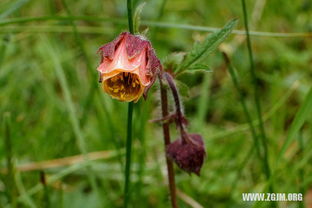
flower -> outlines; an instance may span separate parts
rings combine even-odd
[[[166,149],[167,157],[174,161],[181,169],[189,173],[194,173],[198,175],[199,177],[200,173],[200,170],[203,164],[206,154],[202,137],[198,134],[189,134],[185,133],[182,137],[169,144]]]
[[[159,60],[156,56],[150,42],[143,37],[138,35],[133,35],[127,32],[123,32],[113,41],[102,46],[99,50],[101,54],[101,63],[97,69],[100,73],[100,82],[102,82],[103,90],[113,98],[122,101],[130,102],[132,101],[137,102],[143,94],[145,99],[149,89],[155,81],[157,75],[161,69],[161,65]]]

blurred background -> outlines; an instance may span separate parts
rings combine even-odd
[[[100,60],[97,50],[102,45],[112,40],[121,32],[127,30],[126,0],[89,1],[75,0],[0,0],[0,113],[1,117],[0,152],[0,207],[43,207],[68,208],[123,207],[123,191],[127,104],[113,100],[101,90],[96,69]],[[273,173],[272,184],[276,193],[303,193],[305,202],[312,199],[312,144],[311,140],[312,104],[311,88],[312,78],[312,2],[308,0],[246,0],[250,30],[258,31],[251,36],[261,104],[268,147],[268,160]],[[253,140],[236,91],[219,49],[227,51],[235,67],[247,106],[257,126],[257,121],[252,80],[249,71],[249,62],[245,36],[236,31],[213,53],[202,62],[209,65],[210,72],[188,74],[180,77],[190,89],[181,91],[184,103],[184,110],[190,124],[188,131],[203,134],[207,155],[200,177],[184,173],[176,167],[179,207],[269,207],[268,202],[243,202],[241,194],[245,192],[267,192],[268,181],[263,172],[262,162],[256,156]],[[231,19],[238,18],[239,22],[235,29],[244,31],[241,1],[220,0],[216,1],[196,0],[191,1],[169,0],[148,0],[143,8],[141,20],[141,29],[151,41],[159,58],[164,62],[170,53],[190,50],[194,42],[203,40],[212,27],[220,28]],[[148,122],[160,118],[159,87],[157,82],[153,87],[146,102],[142,98],[134,107],[134,133],[131,199],[132,207],[170,207],[161,124]],[[277,202],[278,207],[304,207],[304,203],[292,202]],[[285,140],[290,136],[291,140],[281,160],[276,160]],[[176,138],[177,132],[172,124],[172,139]],[[91,162],[83,162],[87,154]],[[136,0],[136,6],[143,2]]]

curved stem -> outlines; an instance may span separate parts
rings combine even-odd
[[[176,110],[176,117],[177,115],[176,122],[178,128],[179,128],[181,135],[181,137],[183,142],[190,142],[190,140],[187,135],[184,125],[185,121],[186,122],[184,117],[183,114],[180,100],[177,88],[173,79],[172,75],[167,72],[164,72],[164,76],[166,79],[172,92],[173,97],[174,99]]]

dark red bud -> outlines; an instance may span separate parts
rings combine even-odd
[[[189,173],[194,173],[198,175],[199,177],[200,173],[200,170],[203,164],[205,155],[206,155],[203,139],[202,139],[201,135],[197,134],[187,134],[188,138],[187,140],[180,138],[168,145],[166,151],[168,159],[169,158],[173,160],[180,168]]]

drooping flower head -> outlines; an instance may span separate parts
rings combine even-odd
[[[167,156],[171,159],[183,170],[189,173],[194,173],[198,175],[200,175],[200,171],[203,164],[206,153],[204,146],[204,143],[202,138],[201,135],[197,134],[190,134],[186,133],[180,138],[168,145],[166,149]],[[183,137],[187,137],[188,138],[183,138]]]
[[[97,69],[100,73],[100,80],[102,83],[103,90],[113,98],[123,101],[130,102],[132,101],[137,102],[142,95],[146,98],[148,90],[154,82],[157,74],[161,69],[161,65],[159,60],[156,56],[150,42],[143,37],[138,35],[133,35],[127,32],[122,32],[116,39],[109,43],[102,46],[99,50],[101,54],[101,63]]]

